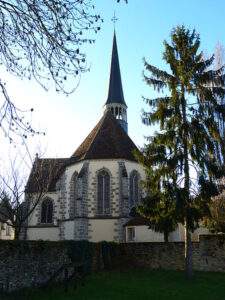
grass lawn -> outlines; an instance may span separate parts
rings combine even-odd
[[[86,278],[84,286],[78,286],[78,288],[74,290],[73,286],[70,287],[67,293],[65,293],[63,287],[59,286],[41,291],[29,291],[29,295],[13,295],[9,298],[2,298],[0,295],[0,299],[8,299],[23,300],[27,299],[32,300],[70,300],[74,299],[85,300],[109,300],[113,299],[120,300],[148,300],[146,299],[155,300],[167,299],[176,300],[225,300],[225,274],[221,273],[211,273],[195,272],[195,278],[191,281],[186,280],[183,272],[173,271],[161,271],[139,270],[130,270],[126,272],[107,272],[94,274]]]

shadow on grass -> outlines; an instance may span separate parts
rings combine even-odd
[[[69,285],[67,293],[63,284],[59,284],[43,289],[29,289],[14,293],[3,298],[0,297],[1,300],[70,300],[74,299],[85,300],[131,300],[135,299],[142,300],[163,300],[167,299],[174,300],[221,300],[225,299],[225,273],[214,273],[196,272],[194,277],[190,282],[186,278],[184,272],[174,271],[166,271],[158,270],[154,271],[148,270],[137,270],[103,272],[90,275],[85,281],[85,285],[76,287],[73,282]]]

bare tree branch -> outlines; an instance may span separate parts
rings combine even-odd
[[[93,44],[95,41],[94,36],[100,29],[101,23],[104,21],[96,11],[93,0],[0,0],[0,64],[10,73],[20,78],[35,79],[44,89],[48,89],[52,81],[54,82],[56,91],[61,91],[67,94],[72,93],[76,88],[79,83],[81,74],[89,68],[86,60],[86,56],[84,48],[86,44]],[[2,93],[2,97],[0,97],[0,127],[12,143],[13,134],[18,134],[25,138],[30,134],[38,134],[39,132],[31,127],[31,124],[24,119],[24,111],[20,111],[14,104],[14,101],[8,96],[5,85],[4,80],[1,75],[0,82],[0,89]]]
[[[25,178],[21,165],[24,163],[25,157],[21,157],[17,156],[15,159],[10,161],[10,172],[6,177],[6,174],[0,174],[0,222],[5,223],[14,228],[15,234],[15,238],[18,238],[23,228],[25,228],[28,219],[42,199],[54,188],[60,171],[65,159],[43,159],[36,157],[35,161],[34,161],[29,179]]]

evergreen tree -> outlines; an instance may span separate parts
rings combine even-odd
[[[222,141],[222,143],[215,142],[215,146],[217,150],[217,156],[221,163],[225,163],[225,139],[224,141],[225,133],[225,126],[223,118],[221,115],[221,114],[220,110],[219,113],[214,116],[214,117],[218,124],[220,129],[220,133],[223,138]],[[213,64],[213,69],[216,70],[223,67],[223,66],[225,62],[225,50],[222,44],[218,42],[215,48],[214,54],[215,52],[215,58]],[[218,105],[223,106],[225,106],[225,98],[221,97],[216,100],[218,101]],[[224,71],[223,69],[223,74],[225,74]]]
[[[170,68],[170,72],[163,71],[145,61],[144,62],[145,69],[144,78],[147,84],[154,87],[157,92],[166,92],[167,96],[161,95],[155,99],[145,99],[151,108],[150,112],[143,112],[143,121],[148,125],[158,124],[159,128],[149,140],[149,145],[146,145],[142,160],[147,170],[150,166],[157,183],[164,192],[172,191],[172,198],[175,203],[175,211],[174,218],[185,225],[185,262],[187,277],[192,277],[192,253],[191,232],[198,226],[198,222],[209,212],[207,205],[212,196],[218,195],[216,180],[224,175],[224,170],[216,155],[215,142],[222,144],[222,138],[218,124],[214,116],[220,114],[221,118],[225,119],[225,108],[217,103],[219,99],[225,96],[223,66],[216,70],[209,69],[213,62],[214,56],[204,60],[203,53],[199,51],[200,43],[200,38],[197,33],[179,25],[171,33],[171,44],[165,41],[163,58]],[[165,201],[166,197],[159,197],[161,201]]]
[[[136,210],[139,214],[149,221],[149,228],[153,230],[164,234],[164,241],[168,243],[169,233],[173,231],[177,228],[178,224],[178,219],[176,213],[176,208],[174,194],[175,196],[173,185],[170,184],[170,182],[165,180],[160,182],[157,172],[153,172],[152,163],[148,161],[148,150],[152,154],[154,150],[152,147],[148,146],[144,151],[144,155],[137,154],[140,162],[145,166],[147,179],[143,184],[143,186],[146,192],[146,196],[142,200],[142,204],[137,207]]]

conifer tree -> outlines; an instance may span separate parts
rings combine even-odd
[[[143,112],[143,122],[149,125],[158,125],[158,129],[153,136],[149,138],[149,144],[145,146],[145,150],[141,159],[147,171],[151,168],[156,182],[160,187],[161,191],[170,193],[175,204],[174,219],[184,224],[185,230],[185,265],[188,278],[192,277],[192,253],[191,232],[198,226],[198,222],[208,213],[208,204],[212,196],[218,195],[217,179],[224,175],[224,169],[217,158],[215,146],[215,142],[222,143],[222,138],[218,124],[213,116],[218,115],[225,119],[225,108],[217,103],[225,96],[223,66],[216,70],[211,69],[214,57],[205,60],[203,54],[200,50],[200,37],[195,31],[187,29],[183,26],[178,26],[171,31],[171,43],[164,42],[163,60],[170,66],[170,72],[161,70],[144,60],[145,71],[144,76],[145,82],[159,92],[165,92],[155,99],[145,99],[150,107],[150,112]],[[161,202],[165,201],[165,197],[159,197]],[[146,182],[146,186],[153,184]],[[147,212],[147,207],[142,208]]]
[[[149,228],[157,232],[163,233],[165,242],[168,242],[169,238],[169,233],[173,232],[177,228],[178,224],[178,219],[176,215],[176,208],[173,187],[170,182],[165,180],[160,182],[157,172],[153,172],[152,163],[149,164],[148,158],[149,156],[147,151],[151,150],[151,156],[154,150],[149,145],[144,151],[143,155],[137,154],[139,161],[146,167],[146,171],[147,181],[143,182],[143,186],[146,192],[146,196],[142,200],[142,204],[137,207],[136,210],[137,213],[145,218],[148,222]]]

